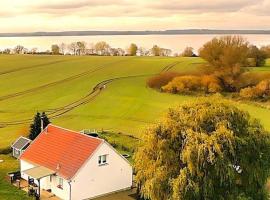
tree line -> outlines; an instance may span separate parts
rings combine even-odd
[[[0,54],[35,54],[58,55],[89,55],[112,56],[173,56],[178,57],[176,56],[187,57],[196,57],[202,55],[197,55],[192,47],[187,47],[180,53],[173,53],[171,49],[161,47],[157,45],[153,45],[153,47],[149,49],[142,47],[140,47],[134,43],[131,43],[126,49],[120,48],[115,48],[110,46],[107,42],[103,41],[98,42],[94,44],[95,43],[89,43],[89,44],[84,41],[73,42],[68,44],[64,43],[56,44],[52,44],[50,50],[43,51],[39,51],[38,48],[30,48],[32,49],[27,48],[22,45],[18,45],[13,48],[7,48],[3,50],[0,50]],[[255,59],[249,61],[257,66],[262,65],[265,58],[270,58],[270,45],[263,46],[260,48],[254,45],[247,46],[249,53],[250,57]],[[199,54],[201,54],[200,51],[199,49]]]
[[[158,46],[159,45],[153,45],[153,47],[149,49],[142,47],[140,47],[134,43],[131,43],[126,49],[120,48],[115,48],[110,46],[107,42],[103,41],[98,42],[94,44],[92,43],[88,44],[84,41],[78,41],[67,44],[65,43],[57,44],[52,44],[50,50],[44,51],[40,51],[36,48],[29,49],[21,45],[18,45],[13,48],[7,48],[1,51],[0,53],[5,54],[35,54],[58,55],[74,55],[78,56],[85,55],[113,56],[172,56],[172,50]]]

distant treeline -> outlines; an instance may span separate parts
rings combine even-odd
[[[18,45],[13,48],[7,48],[1,51],[2,54],[35,54],[58,55],[90,55],[111,56],[172,56],[172,50],[166,48],[160,47],[157,45],[153,45],[153,47],[149,49],[142,47],[138,47],[135,43],[131,43],[127,49],[111,47],[107,42],[101,41],[94,44],[92,43],[88,44],[84,41],[73,42],[68,44],[64,43],[51,45],[50,50],[44,51],[40,51],[36,48],[29,49],[21,45]],[[191,47],[188,47],[187,50],[191,51],[190,56],[195,56]],[[173,54],[176,56],[179,54]]]
[[[79,55],[77,56],[86,55],[113,56],[174,56],[193,57],[197,57],[192,47],[186,47],[183,52],[179,53],[173,53],[171,49],[161,47],[157,45],[153,45],[153,47],[149,49],[142,47],[137,46],[135,43],[131,43],[126,49],[121,48],[117,48],[111,47],[106,41],[102,41],[95,43],[87,43],[84,41],[76,41],[78,42],[56,44],[52,44],[50,49],[45,51],[39,51],[38,48],[33,48],[29,49],[21,45],[18,45],[13,48],[7,48],[3,50],[0,50],[0,54],[34,54],[41,55],[39,54],[52,55]],[[256,60],[260,60],[260,58],[263,54],[263,57],[270,58],[270,45],[262,46],[264,47],[259,48],[254,45],[248,43],[248,47],[253,54],[256,54]]]

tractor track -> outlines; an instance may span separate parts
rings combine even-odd
[[[88,94],[83,97],[64,106],[52,109],[50,109],[44,110],[50,119],[54,119],[60,117],[65,114],[78,107],[88,103],[92,101],[104,90],[107,85],[115,81],[133,78],[146,77],[155,75],[166,72],[170,70],[175,66],[181,62],[174,62],[170,64],[165,66],[159,73],[138,75],[128,76],[117,77],[109,79],[104,80],[96,84],[93,88]],[[3,128],[8,126],[15,125],[30,123],[33,119],[31,118],[27,118],[29,119],[26,119],[15,121],[0,122],[0,128]],[[111,64],[113,63],[109,63],[107,64]],[[0,100],[1,102],[1,98],[0,96]],[[120,62],[122,61],[117,61]]]
[[[16,72],[25,70],[35,68],[43,67],[45,66],[59,63],[66,62],[73,60],[77,60],[75,59],[72,59],[68,60],[61,60],[45,63],[40,64],[29,66],[17,68],[12,69],[4,71],[0,71],[0,76],[3,75],[4,75]]]
[[[0,97],[0,101],[2,101],[16,97],[24,95],[30,93],[38,91],[42,89],[43,89],[54,86],[60,84],[80,78],[87,75],[91,74],[104,68],[108,65],[112,64],[116,64],[121,62],[129,60],[130,59],[126,59],[124,60],[113,62],[107,63],[94,69],[88,70],[84,72],[68,77],[60,80],[49,83],[39,86],[22,91],[5,95],[1,96]]]

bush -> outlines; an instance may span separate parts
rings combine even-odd
[[[246,72],[239,76],[239,77],[236,83],[237,91],[238,91],[243,88],[249,87],[249,86],[251,87],[256,85],[260,82],[264,80],[270,80],[270,73],[252,72]]]
[[[193,76],[189,75],[191,76],[182,76],[174,78],[171,82],[169,82],[166,86],[162,87],[162,90],[166,92],[175,93],[179,93],[193,91],[199,91],[201,86],[201,78],[197,76]]]
[[[162,87],[162,90],[166,92],[175,93],[186,93],[192,91],[201,91],[207,93],[214,93],[222,91],[221,83],[220,82],[218,78],[212,75],[208,75],[198,76],[191,75],[187,76],[182,76],[174,78],[171,82],[169,82],[166,86]]]
[[[260,82],[255,86],[252,87],[248,87],[240,90],[240,97],[248,99],[259,99],[268,98],[270,95],[270,80],[264,80]]]
[[[206,93],[215,93],[220,92],[222,91],[222,87],[219,79],[216,77],[212,75],[203,75],[201,79],[201,83],[202,87]]]
[[[156,89],[160,89],[163,86],[167,85],[172,79],[180,75],[179,73],[173,72],[164,72],[166,73],[162,73],[150,78],[151,79],[148,79],[147,83],[148,87]]]
[[[0,154],[8,154],[12,152],[12,149],[9,147],[5,147],[7,148],[0,149]]]

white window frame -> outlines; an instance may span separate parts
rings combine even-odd
[[[20,151],[19,150],[15,148],[15,154],[19,154]]]
[[[98,162],[99,166],[106,165],[108,164],[108,154],[106,154],[98,156]]]
[[[58,183],[57,187],[60,189],[63,189],[63,178],[62,177],[58,177]]]

